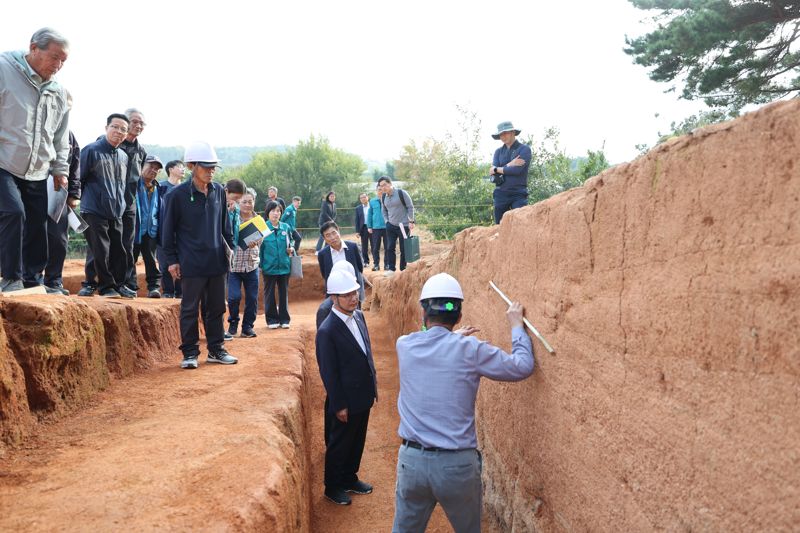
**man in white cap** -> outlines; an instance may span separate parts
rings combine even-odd
[[[491,135],[494,139],[503,141],[503,145],[495,151],[489,177],[496,187],[493,193],[494,213],[495,224],[499,224],[505,212],[512,209],[526,206],[528,197],[528,171],[532,156],[531,150],[529,146],[518,141],[517,136],[521,133],[510,121],[499,123],[496,133]]]
[[[372,493],[372,486],[360,480],[357,475],[364,447],[370,410],[377,397],[377,382],[369,335],[363,314],[357,310],[359,284],[349,272],[338,270],[330,273],[326,283],[328,294],[332,295],[333,309],[318,329],[316,337],[316,353],[319,370],[327,395],[324,408],[326,449],[324,481],[326,498],[338,505],[349,505],[352,501],[347,493],[366,494]]]
[[[475,401],[481,377],[502,381],[519,381],[531,375],[534,368],[532,345],[523,328],[523,307],[518,303],[512,303],[506,314],[512,328],[512,353],[508,354],[499,348],[469,336],[479,330],[468,325],[454,332],[453,327],[460,321],[464,296],[458,280],[442,272],[429,278],[424,285],[420,297],[425,327],[423,331],[400,337],[396,344],[400,378],[398,405],[400,417],[399,436],[403,438],[398,457],[394,533],[424,532],[431,514],[437,502],[441,504],[454,530],[460,533],[480,532],[481,507],[481,459],[475,429]]]
[[[204,320],[208,353],[207,363],[234,364],[239,361],[225,350],[223,318],[226,308],[225,290],[227,274],[230,268],[229,252],[233,249],[233,234],[227,209],[225,191],[222,185],[212,181],[219,161],[213,147],[208,142],[194,142],[186,150],[184,160],[191,173],[190,179],[174,187],[164,198],[162,246],[170,274],[182,282],[182,292],[180,324],[183,358],[181,368],[196,370],[200,351],[198,317],[201,300],[204,306]]]

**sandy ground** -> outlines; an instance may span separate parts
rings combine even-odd
[[[390,531],[393,515],[396,453],[398,448],[396,399],[398,386],[394,347],[383,317],[367,312],[379,378],[380,401],[372,411],[361,476],[376,487],[372,495],[355,496],[353,505],[339,508],[323,498],[323,461],[322,408],[324,396],[313,350],[314,316],[318,302],[303,302],[292,305],[292,330],[267,331],[262,316],[258,318],[255,339],[235,339],[227,348],[241,360],[237,366],[203,365],[196,371],[180,371],[177,348],[174,361],[127,379],[113,381],[109,388],[96,396],[91,406],[42,428],[24,447],[6,455],[0,462],[0,531],[221,530],[246,529],[266,480],[281,455],[273,439],[264,436],[272,414],[263,406],[280,404],[282,394],[288,396],[301,366],[298,353],[305,347],[311,387],[309,420],[311,439],[311,530],[317,532]],[[438,507],[427,530],[433,532],[452,531]],[[483,531],[497,531],[487,520]]]

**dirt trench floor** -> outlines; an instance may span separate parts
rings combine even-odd
[[[268,469],[283,457],[264,429],[271,414],[262,405],[279,403],[291,391],[293,374],[299,369],[298,351],[305,348],[305,360],[308,365],[311,487],[311,532],[390,532],[393,515],[398,416],[396,406],[398,379],[393,340],[389,338],[384,317],[366,312],[379,379],[380,401],[372,411],[360,477],[374,485],[374,494],[354,497],[352,506],[339,507],[324,499],[322,482],[324,458],[322,410],[324,394],[314,355],[314,316],[319,302],[292,303],[292,330],[267,330],[263,316],[258,316],[255,339],[234,339],[226,347],[241,360],[236,366],[205,365],[203,353],[198,371],[179,370],[180,354],[176,348],[174,361],[127,379],[114,381],[108,389],[97,395],[89,407],[45,426],[21,448],[0,459],[0,531],[252,530],[253,502],[267,496],[259,490]],[[438,506],[428,528],[429,533],[453,531]],[[489,518],[484,518],[484,532],[500,531]]]

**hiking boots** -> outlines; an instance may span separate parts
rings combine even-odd
[[[208,357],[206,363],[215,363],[229,365],[238,363],[238,359],[230,355],[224,348],[220,350],[215,352],[209,352]]]

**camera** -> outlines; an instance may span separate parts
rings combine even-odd
[[[502,174],[491,174],[489,177],[489,181],[497,186],[501,186],[505,181],[505,176]]]

